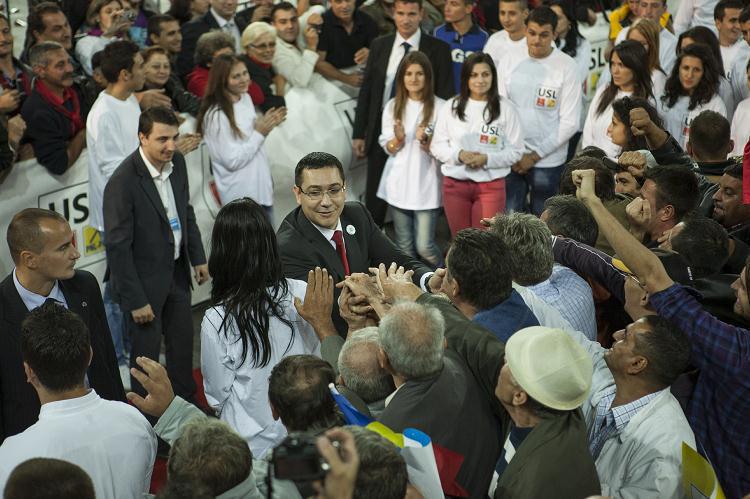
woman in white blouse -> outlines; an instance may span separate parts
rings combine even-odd
[[[611,56],[609,67],[612,77],[610,83],[597,89],[588,111],[583,131],[582,147],[595,146],[604,150],[608,157],[615,158],[620,154],[621,148],[612,142],[607,133],[607,129],[612,121],[612,101],[627,96],[634,96],[653,100],[651,77],[648,67],[647,51],[638,41],[626,40],[615,46]]]
[[[717,62],[712,56],[710,49],[702,44],[693,44],[685,47],[679,55],[665,86],[665,91],[660,101],[660,113],[663,117],[665,128],[678,142],[685,149],[687,145],[691,121],[704,110],[713,110],[726,117],[726,107],[718,92],[722,76]]]
[[[264,148],[264,142],[269,132],[286,118],[286,108],[272,108],[264,115],[258,118],[247,89],[250,82],[250,77],[245,63],[235,55],[224,54],[216,57],[212,64],[205,93],[198,116],[198,133],[202,134],[212,163],[213,172],[221,204],[244,197],[249,197],[264,207],[270,219],[272,219],[273,187],[269,165]]]
[[[448,101],[439,112],[430,150],[433,156],[442,163],[444,208],[452,234],[469,227],[481,227],[481,219],[491,217],[505,209],[505,179],[513,165],[522,157],[524,150],[522,125],[515,109],[508,99],[501,101],[497,88],[497,74],[492,58],[487,54],[478,51],[467,58],[462,67],[460,93]]]
[[[304,299],[306,282],[285,278],[273,228],[267,219],[263,208],[251,199],[244,198],[225,204],[219,212],[212,232],[211,251],[208,266],[212,276],[211,307],[205,313],[201,327],[201,367],[206,398],[210,406],[218,412],[220,419],[226,422],[247,441],[255,458],[260,459],[286,436],[286,431],[281,422],[274,420],[268,400],[268,381],[272,368],[286,356],[300,354],[320,355],[320,343],[311,326],[298,314],[294,305],[295,298]]]
[[[435,240],[435,224],[442,205],[441,194],[442,177],[437,163],[429,151],[436,116],[445,101],[434,96],[433,75],[430,61],[421,51],[411,51],[402,60],[395,76],[396,93],[394,98],[388,101],[382,114],[382,132],[379,138],[379,143],[389,156],[376,195],[385,200],[391,207],[396,243],[400,250],[413,257],[417,255],[435,267],[441,267],[443,262],[442,254]]]

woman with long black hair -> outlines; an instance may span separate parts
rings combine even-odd
[[[481,226],[481,219],[493,216],[505,210],[506,200],[505,178],[511,170],[511,166],[521,159],[523,152],[523,131],[521,122],[513,105],[501,103],[501,98],[498,92],[497,71],[490,55],[482,52],[475,52],[466,59],[462,67],[460,93],[445,104],[439,111],[430,150],[433,156],[442,163],[443,183],[443,204],[452,235],[465,228]]]
[[[213,278],[210,307],[205,313],[201,327],[201,365],[207,402],[220,416],[247,441],[255,458],[260,458],[284,438],[286,431],[280,421],[274,421],[268,399],[268,381],[272,368],[288,355],[303,354],[320,355],[320,343],[313,329],[298,313],[294,304],[295,298],[304,299],[307,283],[285,278],[274,231],[262,206],[249,198],[240,198],[223,206],[216,219],[212,234],[209,270]]]
[[[608,157],[615,158],[620,154],[621,148],[612,142],[607,133],[607,129],[612,121],[612,102],[626,96],[640,97],[653,100],[652,82],[648,64],[647,52],[640,42],[630,40],[626,40],[615,46],[610,61],[610,71],[613,78],[608,85],[600,87],[595,94],[588,111],[583,131],[582,147],[595,146],[604,150]]]
[[[664,94],[660,100],[660,113],[664,120],[665,129],[679,142],[682,147],[686,148],[689,135],[690,124],[695,117],[705,110],[715,111],[726,117],[727,113],[725,104],[718,93],[722,76],[719,65],[713,56],[708,46],[697,43],[685,47],[678,56],[677,61],[666,83]]]

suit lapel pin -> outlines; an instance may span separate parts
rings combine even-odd
[[[85,301],[84,300],[81,304],[82,307],[87,307],[87,302]]]
[[[356,233],[356,230],[354,226],[350,224],[351,225],[347,225],[346,230],[348,234],[353,235]]]

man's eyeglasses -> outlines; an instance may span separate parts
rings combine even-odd
[[[335,186],[337,187],[332,187],[327,190],[315,189],[311,189],[306,192],[299,187],[298,188],[301,193],[305,195],[310,199],[315,201],[323,199],[324,195],[327,194],[329,198],[334,198],[340,195],[345,192],[346,188],[343,186]]]
[[[248,44],[252,47],[258,50],[276,49],[276,42],[269,42],[271,43],[257,44]]]

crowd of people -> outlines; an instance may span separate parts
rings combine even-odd
[[[55,176],[64,175],[86,151],[89,221],[104,243],[107,267],[103,285],[75,264],[81,255],[68,220],[54,211],[30,206],[13,215],[6,234],[14,269],[0,284],[0,486],[5,498],[261,498],[411,498],[432,496],[486,498],[684,497],[684,445],[706,458],[727,498],[750,496],[750,292],[750,184],[743,181],[750,163],[750,5],[744,0],[683,0],[673,17],[663,0],[630,0],[614,5],[556,0],[402,0],[260,1],[239,10],[237,0],[174,0],[163,14],[138,0],[31,1],[23,52],[16,59],[9,18],[0,16],[0,178],[30,156]],[[331,84],[355,94],[351,152],[367,164],[364,203],[351,200],[349,167],[330,152],[309,152],[295,162],[292,212],[275,213],[270,140],[298,118],[311,135],[330,126],[323,115],[303,116],[297,89],[322,102]],[[219,210],[205,248],[190,196],[187,156],[203,145],[209,154]],[[395,434],[415,427],[429,437],[437,453],[437,476],[419,471],[391,440],[361,425],[361,419],[379,422]],[[604,14],[610,24],[607,66],[598,79],[590,76],[591,46],[580,27]],[[195,376],[192,287],[210,286],[210,300],[200,327],[200,376]],[[152,481],[159,458],[166,462],[166,484]],[[436,235],[443,216],[451,232],[447,243]],[[196,129],[181,127],[191,115]]]

